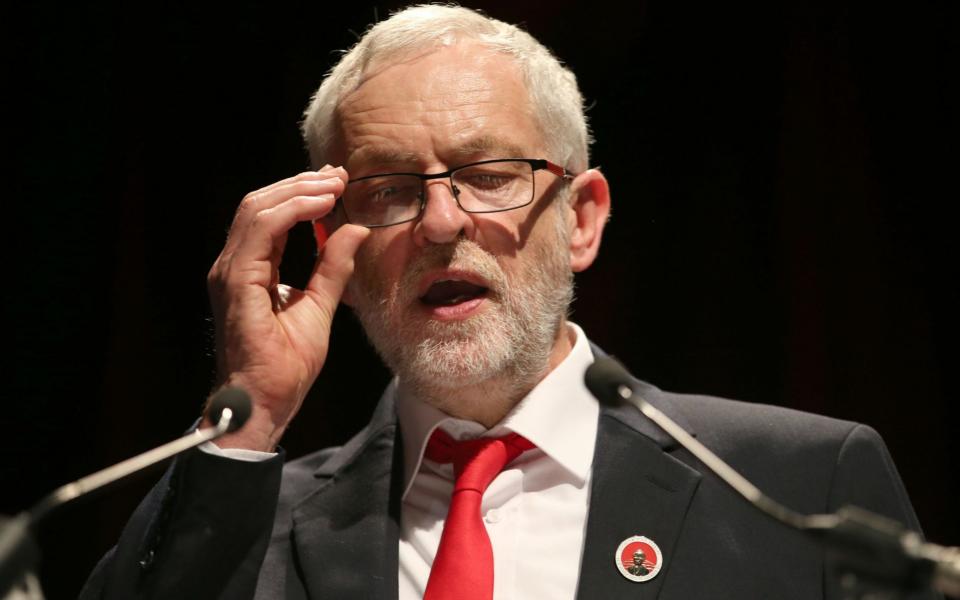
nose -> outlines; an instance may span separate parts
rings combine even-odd
[[[429,180],[425,182],[424,191],[426,196],[424,209],[414,229],[414,238],[417,244],[423,246],[429,243],[440,244],[453,242],[462,233],[468,238],[472,238],[474,233],[474,223],[471,215],[462,210],[457,203],[450,185],[450,180]]]

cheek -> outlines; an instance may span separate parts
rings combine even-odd
[[[498,264],[504,275],[508,284],[512,287],[516,286],[518,283],[522,283],[530,269],[530,266],[525,264],[523,260],[520,260],[522,254],[514,257],[499,256],[498,260]]]
[[[509,263],[516,263],[523,252],[524,246],[528,240],[526,236],[529,232],[524,229],[524,224],[509,217],[515,216],[508,212],[474,216],[475,232],[472,240],[491,255],[496,256],[504,269],[508,268]]]
[[[355,269],[354,278],[367,294],[373,294],[382,299],[387,292],[393,288],[402,276],[406,262],[406,254],[397,236],[384,235],[386,230],[375,231],[360,248],[355,258]]]

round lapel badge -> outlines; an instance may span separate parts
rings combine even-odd
[[[615,557],[616,565],[620,573],[626,578],[635,582],[645,582],[651,580],[660,572],[663,562],[662,553],[655,542],[645,536],[634,536],[624,540],[618,547]]]

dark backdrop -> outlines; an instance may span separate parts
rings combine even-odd
[[[957,354],[954,220],[957,115],[956,2],[890,4],[851,0],[696,3],[680,0],[651,0],[628,8],[601,2],[483,2],[491,15],[524,24],[578,73],[597,140],[593,156],[612,182],[614,214],[598,265],[580,277],[574,317],[601,346],[621,357],[638,375],[663,387],[777,404],[869,423],[884,435],[931,539],[960,544],[956,505],[958,412],[948,377]],[[296,124],[309,95],[355,34],[396,4],[235,2],[220,9],[183,0],[157,9],[41,4],[7,20],[12,107],[6,116],[15,183],[4,193],[7,330],[10,355],[5,364],[0,513],[19,511],[59,484],[178,436],[194,419],[210,385],[212,366],[205,274],[219,250],[235,205],[246,192],[297,172],[307,165]],[[347,311],[338,315],[328,366],[284,443],[292,456],[347,439],[367,418],[387,376]],[[44,585],[50,598],[72,597],[157,472],[52,517],[42,532]],[[305,227],[296,229],[283,267],[286,280],[301,282],[313,259],[310,235]]]

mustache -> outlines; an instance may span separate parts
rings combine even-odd
[[[508,284],[506,275],[494,256],[485,250],[477,243],[461,237],[454,243],[426,247],[413,261],[402,277],[401,288],[404,298],[411,300],[410,296],[415,295],[418,283],[427,272],[439,269],[455,269],[477,274],[486,282],[491,296],[498,297],[504,293]]]

